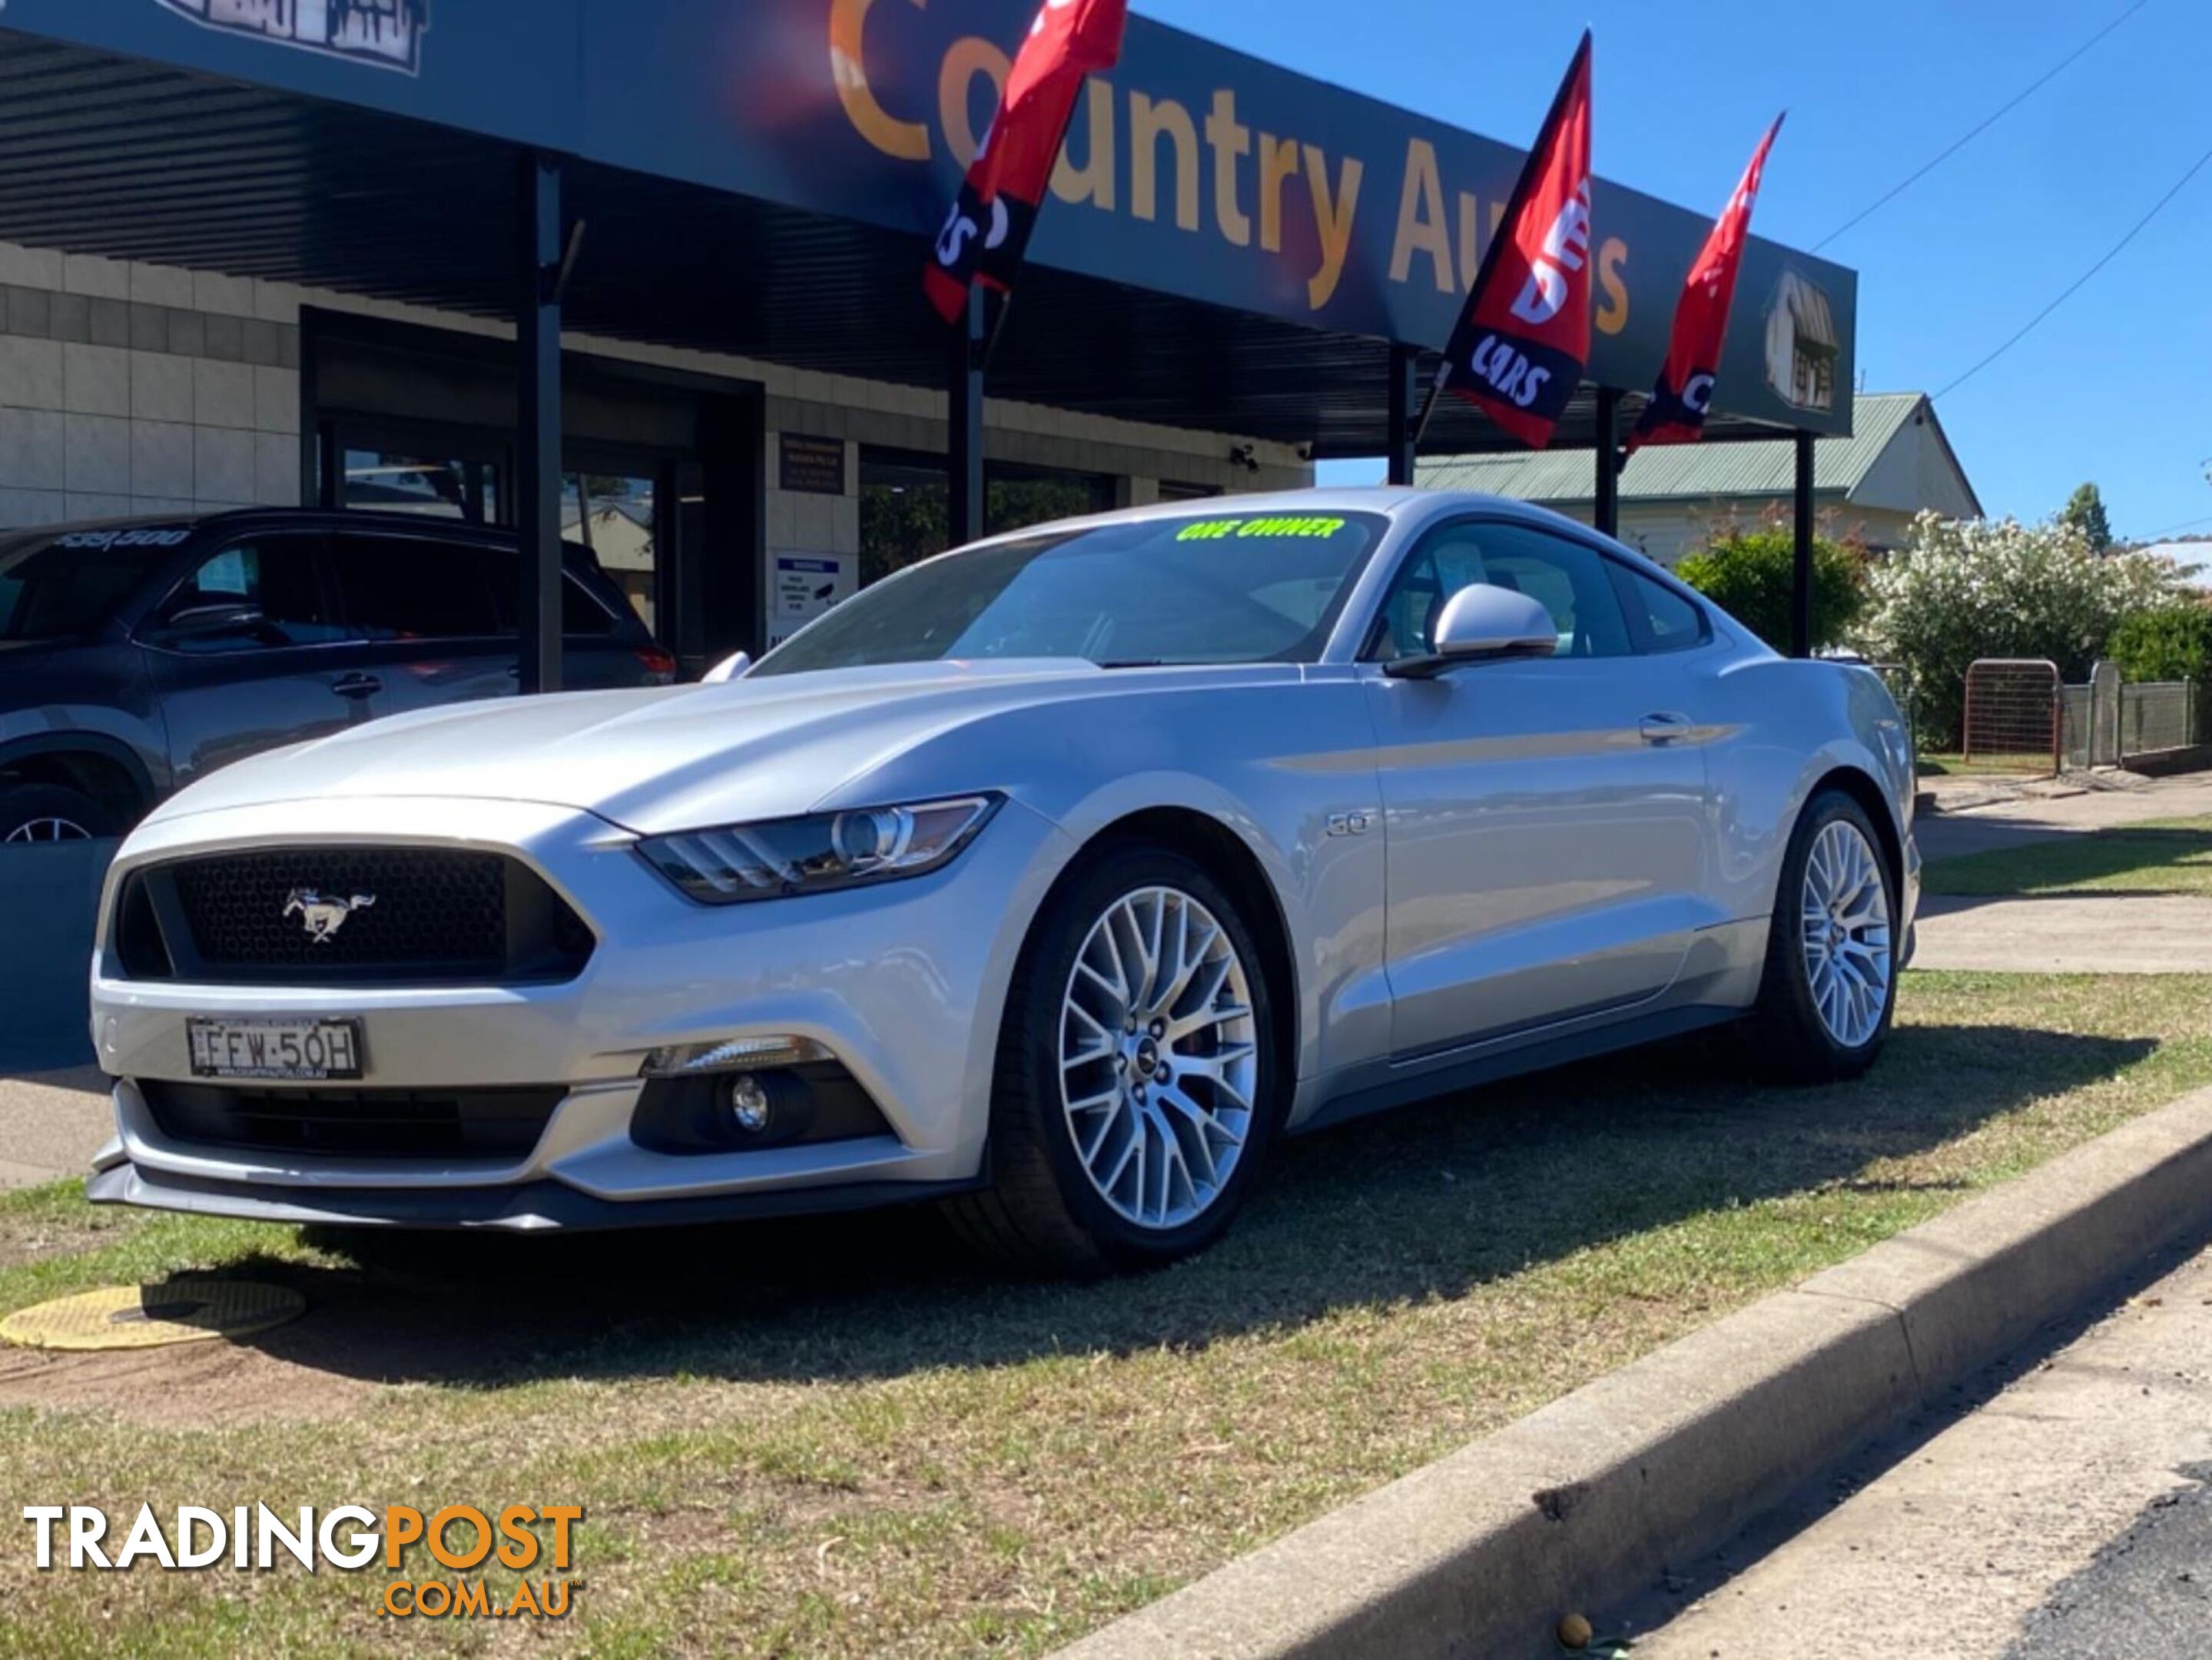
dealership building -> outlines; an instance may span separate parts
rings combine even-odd
[[[1121,64],[1085,88],[1019,290],[987,360],[921,299],[922,262],[1035,7],[1020,0],[6,0],[0,46],[0,526],[266,502],[394,509],[519,526],[539,581],[562,536],[588,542],[687,668],[772,642],[862,584],[978,525],[991,530],[1100,508],[1306,483],[1316,459],[1382,453],[1410,482],[1409,414],[1512,187],[1520,151],[1133,17]],[[1850,433],[1856,277],[1830,263],[1756,240],[1747,254],[1709,441],[1783,440],[1808,525],[1813,439]],[[1632,418],[1662,358],[1676,289],[1729,180],[1716,177],[1711,204],[1675,208],[1601,179],[1594,204],[1594,359],[1554,447],[1583,449],[1593,520],[1618,513],[1611,470],[1589,453]],[[1425,447],[1474,455],[1506,443],[1473,409],[1446,399]],[[525,672],[558,683],[557,629],[525,633]]]

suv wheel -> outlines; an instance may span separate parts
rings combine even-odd
[[[80,841],[119,835],[124,827],[115,822],[115,816],[94,799],[76,789],[55,784],[32,782],[0,785],[0,844]]]
[[[1024,1270],[1086,1274],[1160,1264],[1200,1250],[1224,1232],[1246,1195],[1280,1115],[1271,998],[1259,947],[1227,893],[1194,860],[1168,848],[1140,845],[1110,852],[1061,889],[1039,919],[1012,986],[995,1067],[990,1142],[994,1187],[949,1202],[954,1223],[972,1244]]]
[[[1829,789],[1816,795],[1800,818],[1784,861],[1753,1034],[1754,1051],[1762,1065],[1788,1079],[1812,1082],[1856,1077],[1872,1065],[1890,1031],[1897,991],[1897,959],[1893,933],[1897,904],[1893,877],[1881,853],[1879,836],[1863,808],[1848,794]]]

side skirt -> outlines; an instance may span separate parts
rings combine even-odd
[[[1503,1050],[1494,1049],[1361,1087],[1331,1099],[1290,1133],[1301,1134],[1398,1106],[1741,1020],[1747,1011],[1740,1006],[1691,1005],[1675,1006]]]

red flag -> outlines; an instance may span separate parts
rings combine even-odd
[[[973,282],[1005,292],[1011,289],[1072,118],[1076,98],[1087,74],[1112,68],[1121,54],[1127,0],[1045,0],[1009,73],[1000,109],[968,173],[934,247],[925,277],[925,292],[948,324],[961,317]]]
[[[1590,339],[1590,35],[1586,30],[1525,165],[1447,348],[1438,382],[1479,405],[1498,425],[1533,448],[1545,446],[1581,378]]]
[[[1719,216],[1686,277],[1674,319],[1668,351],[1651,397],[1626,443],[1627,453],[1647,443],[1693,442],[1701,436],[1715,385],[1741,257],[1767,156],[1783,121],[1778,115],[1757,148],[1736,189]]]

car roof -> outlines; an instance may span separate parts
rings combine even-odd
[[[0,541],[167,526],[181,527],[198,536],[210,532],[246,532],[259,526],[297,531],[332,530],[434,536],[441,539],[467,541],[511,551],[517,546],[518,532],[513,526],[474,524],[430,514],[358,508],[335,509],[270,506],[81,519],[0,531]],[[563,550],[575,560],[598,569],[591,550],[572,538],[563,536]]]

